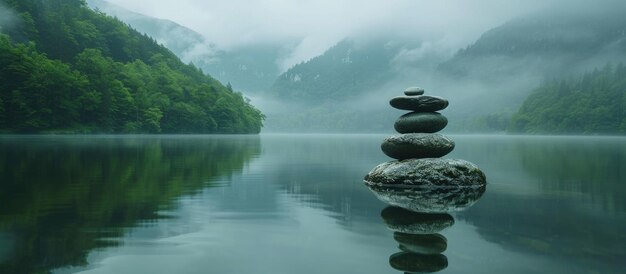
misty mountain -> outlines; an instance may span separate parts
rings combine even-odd
[[[396,40],[391,38],[377,38],[375,39],[345,39],[329,49],[321,55],[296,65],[279,76],[270,89],[270,95],[293,101],[322,102],[361,96],[381,88],[391,80],[401,76],[416,69],[429,70],[443,60],[442,56],[433,52],[425,55],[415,51],[422,50],[425,46],[419,41]]]
[[[149,35],[169,49],[185,62],[192,63],[224,84],[229,83],[236,89],[248,92],[255,92],[267,89],[280,73],[277,61],[284,53],[284,45],[271,45],[242,47],[225,51],[218,48],[200,34],[195,31],[171,21],[152,17],[131,11],[103,0],[87,0],[88,5],[94,9],[115,17],[128,24],[142,33]]]
[[[626,60],[626,20],[621,9],[609,10],[563,10],[556,12],[542,12],[514,19],[483,34],[472,44],[447,57],[425,42],[407,46],[401,42],[390,43],[384,39],[372,39],[364,43],[343,41],[320,56],[293,67],[280,76],[274,84],[269,94],[289,103],[295,104],[306,102],[306,107],[285,115],[274,115],[268,111],[268,129],[284,130],[299,125],[324,128],[330,131],[380,130],[382,126],[375,123],[392,123],[399,113],[390,109],[386,101],[394,96],[401,95],[401,90],[408,86],[419,85],[426,89],[427,94],[442,96],[450,99],[450,107],[443,112],[450,120],[448,131],[505,131],[511,117],[530,93],[543,82],[550,79],[561,78],[602,67],[608,62],[618,62]],[[376,113],[374,119],[370,113]]]
[[[449,60],[441,64],[434,75],[433,82],[439,84],[440,90],[453,99],[457,98],[465,103],[463,108],[455,109],[453,116],[462,117],[463,121],[459,130],[470,131],[478,129],[504,131],[511,116],[538,85],[548,80],[565,78],[602,67],[609,62],[622,62],[626,60],[626,19],[623,15],[623,9],[609,10],[605,7],[597,9],[578,10],[574,9],[545,12],[514,19],[483,34],[476,42],[461,50]]]
[[[559,81],[551,81],[544,83],[527,98],[520,109],[513,117],[509,130],[517,133],[582,134],[605,134],[626,133],[626,67],[621,63],[616,66],[608,65],[601,69],[596,69],[577,77]]]
[[[116,5],[103,0],[87,0],[88,5],[92,8],[96,10],[115,17],[131,26],[140,32],[145,33],[154,38],[157,42],[162,44],[180,57],[184,57],[184,54],[196,50],[196,46],[205,44],[205,40],[201,35],[194,31],[169,20],[156,18],[133,12]]]
[[[516,19],[483,34],[475,43],[460,51],[452,58],[440,65],[439,69],[442,73],[456,77],[480,79],[482,81],[500,81],[503,76],[531,71],[551,77],[560,77],[583,72],[595,67],[601,67],[609,61],[622,61],[626,55],[626,18],[622,9],[596,11],[571,11],[565,10],[558,13],[543,13]]]
[[[389,111],[386,101],[389,96],[400,95],[405,87],[426,78],[419,71],[432,71],[445,58],[434,50],[428,54],[423,53],[425,47],[422,42],[402,40],[388,37],[373,39],[345,39],[318,56],[294,66],[279,76],[265,96],[273,100],[275,105],[265,108],[263,103],[258,104],[268,116],[267,130],[286,131],[326,132],[331,131],[355,132],[384,131],[393,125],[394,114]],[[369,116],[363,112],[377,113]]]
[[[275,95],[288,100],[321,102],[327,99],[334,100],[352,97],[363,93],[392,77],[392,66],[391,61],[398,50],[396,46],[392,45],[386,47],[379,43],[370,43],[358,45],[353,40],[344,40],[329,49],[322,55],[305,62],[296,65],[279,76],[270,90]]]

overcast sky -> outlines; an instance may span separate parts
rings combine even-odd
[[[222,49],[227,49],[244,45],[290,41],[299,41],[299,50],[308,54],[318,54],[344,37],[367,34],[386,33],[415,37],[423,37],[430,40],[439,41],[450,47],[461,47],[474,40],[483,32],[513,17],[545,6],[550,1],[540,0],[513,1],[509,0],[325,0],[248,0],[244,1],[204,0],[108,0],[108,1],[137,12],[156,17],[171,20],[195,30]]]

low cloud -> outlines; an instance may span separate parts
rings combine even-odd
[[[172,1],[168,0],[110,0],[108,1],[144,14],[174,21],[195,30],[205,36],[207,40],[221,50],[227,50],[259,44],[277,43],[294,44],[292,54],[279,61],[279,65],[284,68],[319,55],[326,49],[346,37],[355,37],[383,35],[426,40],[448,49],[458,49],[476,40],[481,33],[514,17],[546,7],[560,1],[554,0],[505,1],[501,0],[391,0],[383,2],[375,0],[251,0],[247,1],[187,0]]]
[[[16,22],[17,21],[17,17],[13,11],[9,8],[0,3],[0,31],[11,28]]]

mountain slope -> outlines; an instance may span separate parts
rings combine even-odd
[[[184,55],[181,54],[192,51],[198,45],[206,44],[205,40],[201,35],[194,31],[169,20],[159,19],[130,11],[118,6],[102,0],[86,0],[88,5],[95,10],[118,18],[140,32],[145,33],[152,37],[160,43],[182,58]]]
[[[83,0],[0,0],[4,5],[12,9],[22,19],[11,28],[1,30],[8,35],[0,35],[0,119],[1,130],[7,132],[102,132],[107,133],[130,132],[204,133],[258,133],[262,125],[263,115],[246,101],[241,94],[234,92],[192,66],[184,64],[170,51],[121,22],[105,15],[88,9]]]
[[[438,83],[441,91],[452,99],[465,102],[462,108],[454,108],[453,118],[459,117],[461,123],[452,126],[464,131],[481,130],[506,131],[508,117],[515,112],[530,93],[541,83],[551,79],[558,79],[575,75],[603,66],[608,62],[626,62],[626,19],[623,15],[626,10],[622,4],[615,6],[608,5],[586,10],[564,8],[558,11],[543,12],[512,20],[483,34],[475,43],[460,51],[453,57],[439,66],[433,82]]]
[[[271,89],[273,95],[286,99],[298,101],[322,101],[326,98],[338,99],[350,97],[387,80],[391,75],[391,60],[398,49],[391,47],[377,47],[381,44],[375,43],[360,45],[356,45],[354,41],[344,40],[328,50],[322,55],[300,64],[296,65],[278,77]]]
[[[483,80],[498,81],[501,76],[531,69],[553,76],[561,76],[586,70],[590,67],[597,67],[602,65],[613,58],[623,58],[626,53],[626,19],[623,15],[624,9],[607,7],[603,9],[593,11],[565,10],[560,13],[543,13],[516,19],[483,34],[475,43],[460,51],[451,59],[440,66],[441,71],[457,77],[476,77]]]
[[[264,107],[267,117],[267,129],[271,131],[308,132],[360,132],[385,131],[392,127],[396,113],[388,107],[387,101],[390,97],[399,95],[403,89],[427,79],[427,71],[431,71],[443,58],[443,54],[435,50],[427,50],[428,46],[418,41],[409,41],[387,36],[369,39],[345,39],[329,49],[321,55],[294,66],[279,76],[265,96],[274,100],[274,105]]]
[[[520,109],[514,116],[509,129],[514,132],[527,133],[589,134],[596,133],[610,134],[621,133],[626,133],[626,67],[621,63],[615,67],[608,65],[601,70],[595,70],[579,77],[560,81],[553,81],[545,83],[535,90],[525,101]]]
[[[624,4],[602,6],[592,9],[580,9],[564,7],[557,11],[545,11],[515,19],[484,33],[476,42],[448,57],[435,50],[428,50],[428,42],[411,46],[386,47],[385,39],[371,42],[365,46],[356,46],[344,41],[321,56],[296,66],[281,75],[274,85],[271,94],[288,104],[300,104],[296,111],[292,110],[287,114],[275,114],[268,111],[268,129],[274,129],[276,124],[282,124],[278,130],[287,129],[293,125],[306,124],[306,128],[325,127],[331,131],[375,131],[381,128],[377,123],[393,123],[394,118],[400,115],[388,107],[387,101],[408,86],[419,85],[425,88],[428,94],[446,97],[450,102],[450,107],[443,112],[451,120],[447,130],[454,131],[506,131],[511,114],[515,113],[525,99],[538,85],[547,80],[566,77],[603,66],[608,62],[626,62],[626,21]],[[357,61],[351,64],[341,62],[348,59]]]
[[[148,34],[173,52],[185,62],[191,62],[223,83],[231,83],[235,89],[254,93],[268,88],[280,73],[277,61],[281,56],[285,55],[284,45],[254,45],[226,50],[219,49],[200,34],[190,29],[169,20],[160,19],[133,12],[103,0],[86,0],[90,7],[94,9],[116,17],[141,32]]]

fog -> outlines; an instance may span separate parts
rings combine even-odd
[[[545,8],[556,1],[535,0],[523,1],[482,0],[473,1],[459,0],[392,0],[383,2],[372,0],[347,0],[343,1],[327,0],[251,0],[247,1],[191,0],[170,1],[166,0],[108,0],[110,2],[134,11],[151,16],[171,20],[199,32],[219,49],[228,50],[258,44],[297,43],[289,56],[285,56],[279,65],[284,69],[318,55],[345,37],[374,36],[381,34],[412,37],[417,37],[430,41],[439,48],[456,49],[463,47],[477,38],[481,33],[514,17]]]
[[[0,3],[0,31],[3,29],[7,29],[11,27],[16,21],[16,17],[14,13],[8,8],[3,5],[3,3]]]
[[[237,72],[247,75],[266,73],[263,86],[255,82],[246,86],[236,81],[236,76],[220,77],[219,72],[210,73],[225,84],[230,81],[234,88],[252,99],[252,103],[268,115],[266,131],[326,131],[331,128],[347,131],[391,131],[393,122],[402,112],[391,109],[387,103],[388,99],[402,94],[404,88],[417,85],[424,87],[429,95],[441,96],[450,100],[450,107],[442,112],[450,118],[449,130],[460,131],[474,119],[492,114],[507,115],[514,113],[531,91],[549,77],[569,76],[624,59],[624,43],[620,41],[601,48],[592,48],[587,56],[578,56],[579,52],[557,53],[552,56],[511,56],[495,54],[478,60],[471,60],[464,64],[454,59],[461,49],[467,48],[493,29],[513,20],[541,15],[558,18],[550,24],[559,24],[558,17],[565,15],[583,20],[586,16],[597,18],[610,11],[618,14],[626,12],[626,1],[614,0],[589,1],[585,0],[532,0],[528,1],[496,0],[392,0],[383,2],[370,0],[318,0],[250,0],[245,2],[208,0],[105,0],[133,12],[174,22],[199,33],[202,37],[182,28],[172,31],[171,24],[160,22],[162,30],[158,30],[164,37],[154,37],[178,54],[186,62],[193,62],[198,66],[247,67],[252,61],[258,66],[253,69],[245,68]],[[270,95],[270,83],[282,72],[322,54],[345,38],[354,41],[354,46],[378,44],[384,46],[396,43],[397,49],[387,68],[393,76],[349,98],[330,98],[322,103],[300,102],[277,99],[276,94]],[[594,29],[579,26],[569,27],[565,24],[561,28],[563,33],[546,32],[542,35],[554,35],[567,47],[568,41],[596,40]],[[0,27],[8,27],[15,17],[0,6]],[[446,65],[453,68],[465,66],[468,74],[461,78],[441,70]],[[554,39],[554,37],[533,37],[534,33],[528,33],[528,40]],[[495,75],[493,79],[485,79],[485,75]],[[232,57],[223,52],[234,52]],[[144,20],[140,15],[136,21]]]

